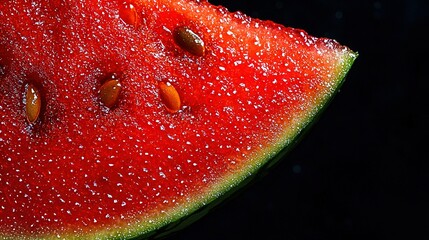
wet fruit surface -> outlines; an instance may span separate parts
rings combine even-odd
[[[224,8],[211,6],[207,2],[187,1],[135,1],[138,16],[134,17],[134,10],[124,11],[122,1],[59,1],[49,0],[23,1],[1,1],[0,6],[0,53],[6,70],[0,80],[0,237],[45,236],[129,236],[155,229],[190,213],[235,185],[277,153],[281,147],[287,145],[334,91],[355,57],[351,51],[332,40],[314,38],[301,31],[251,19],[239,13],[228,14]],[[23,104],[23,79],[37,79],[37,86],[43,86],[43,98],[39,98],[34,86],[26,96],[27,111]],[[186,30],[179,31],[186,38],[179,48],[173,32],[180,26],[190,26],[195,36]],[[108,74],[119,72],[124,77],[102,81]],[[28,123],[43,119],[42,124],[30,129]],[[135,19],[141,19],[138,28],[124,26],[124,22],[135,26]],[[106,111],[106,107],[115,107],[113,111]],[[197,57],[188,55],[195,50]]]

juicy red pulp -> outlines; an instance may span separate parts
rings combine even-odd
[[[301,31],[282,28],[274,24],[251,20],[240,14],[222,15],[224,9],[212,7],[204,2],[168,2],[138,1],[124,4],[116,1],[71,1],[41,0],[37,2],[23,0],[16,3],[0,2],[1,29],[0,46],[0,62],[4,67],[0,74],[0,232],[13,235],[73,232],[81,233],[93,228],[108,227],[122,219],[122,225],[161,214],[166,210],[194,200],[229,173],[234,173],[251,160],[254,153],[261,151],[279,139],[280,131],[314,103],[315,96],[332,91],[325,77],[335,74],[339,53],[346,51],[335,42],[311,37]],[[33,124],[26,119],[24,96],[25,85],[32,83],[40,92],[42,105],[37,119]],[[203,55],[191,53],[192,43],[197,38],[190,36],[190,49],[173,38],[174,30],[184,26],[192,30],[204,43]],[[106,104],[100,95],[107,77],[116,75],[122,89],[111,104]],[[162,93],[160,82],[174,85],[173,93]],[[170,101],[180,104],[172,110],[166,104]],[[258,35],[245,34],[250,30],[260,30]],[[312,55],[325,56],[314,60]],[[217,12],[215,22],[211,12]],[[241,23],[245,27],[233,29]]]

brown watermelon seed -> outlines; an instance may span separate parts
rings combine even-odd
[[[122,89],[122,86],[120,82],[113,76],[108,79],[108,80],[104,82],[100,88],[99,93],[100,100],[102,104],[109,108],[110,108],[114,107],[117,103]]]
[[[173,37],[176,44],[183,49],[194,55],[199,56],[204,56],[205,52],[205,46],[204,42],[201,37],[194,32],[186,26],[182,26],[175,29],[173,33]]]
[[[120,17],[125,23],[135,27],[137,24],[138,20],[138,16],[137,11],[135,7],[132,3],[123,2],[120,7],[119,14]]]
[[[42,103],[41,100],[40,92],[39,91],[34,85],[30,83],[31,84],[27,84],[26,88],[25,105],[26,114],[28,122],[32,124],[32,123],[36,122],[39,117]]]
[[[166,108],[169,112],[174,113],[180,110],[181,106],[181,102],[180,97],[177,91],[174,86],[169,83],[160,82],[159,84],[160,92],[160,96],[162,101]]]

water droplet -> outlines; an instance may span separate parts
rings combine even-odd
[[[127,24],[132,26],[136,26],[138,22],[138,16],[137,11],[132,3],[123,2],[120,7],[119,14],[120,18]]]
[[[184,27],[179,27],[174,30],[173,37],[176,44],[184,50],[194,55],[199,56],[203,56],[205,53],[205,45],[203,41],[199,35],[198,35],[193,31],[187,27],[183,26]]]

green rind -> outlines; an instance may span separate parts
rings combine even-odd
[[[214,186],[207,192],[203,194],[197,199],[185,206],[174,209],[149,223],[143,219],[140,223],[125,226],[121,226],[114,229],[87,233],[83,236],[70,233],[65,235],[57,236],[46,236],[28,237],[28,239],[122,239],[127,238],[132,239],[161,238],[186,227],[208,213],[212,209],[243,187],[266,171],[283,158],[286,153],[289,152],[320,115],[338,91],[343,83],[348,72],[358,55],[350,50],[345,50],[344,56],[338,65],[337,72],[332,79],[334,92],[321,96],[318,104],[314,105],[304,116],[297,118],[303,121],[295,121],[292,128],[285,127],[283,133],[276,144],[265,150],[254,154],[254,160],[244,169],[238,174],[225,177],[222,182]],[[10,236],[0,236],[6,240],[11,240],[17,238]]]
[[[334,90],[331,94],[325,95],[323,97],[318,105],[314,106],[313,113],[308,114],[308,116],[293,133],[291,137],[285,132],[280,139],[281,142],[266,152],[269,152],[268,157],[258,156],[254,164],[250,167],[252,174],[248,176],[245,176],[246,170],[242,171],[242,175],[231,179],[221,186],[223,188],[217,191],[221,192],[222,196],[217,198],[211,199],[210,203],[202,207],[197,208],[193,214],[179,219],[163,227],[158,230],[159,234],[153,234],[143,235],[134,239],[144,239],[145,237],[158,238],[162,238],[167,236],[186,227],[199,219],[209,213],[212,209],[220,204],[243,188],[263,175],[283,158],[300,141],[328,106],[334,97],[339,91],[345,80],[347,74],[358,56],[358,53],[348,50],[344,57],[344,61],[339,65],[338,72],[335,79],[332,81],[335,83]],[[227,187],[232,183],[236,182],[238,180],[238,183],[232,187]]]

